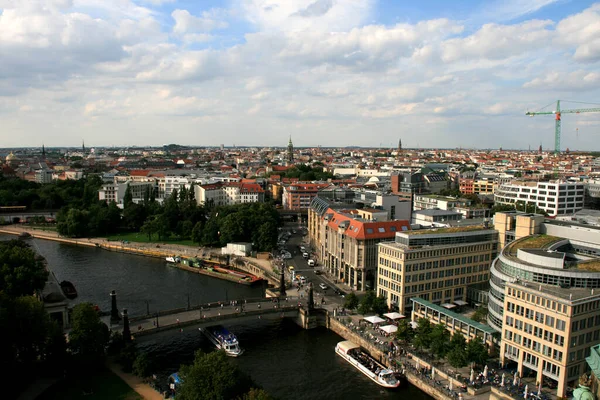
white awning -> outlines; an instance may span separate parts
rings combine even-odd
[[[380,327],[380,331],[381,330],[389,334],[394,333],[399,329],[394,325],[388,325]]]
[[[468,303],[462,300],[458,300],[454,301],[455,304],[459,306],[463,306],[468,304]]]
[[[385,320],[377,316],[368,316],[370,317],[365,317],[364,320],[373,324],[377,324],[383,322],[385,322]]]
[[[405,318],[405,316],[397,312],[393,312],[384,314],[382,314],[386,317],[392,320],[401,319],[401,318]]]
[[[441,304],[441,308],[442,307],[449,309],[455,308],[458,307],[454,304],[448,303],[443,303],[445,304]]]

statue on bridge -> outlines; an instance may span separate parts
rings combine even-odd
[[[284,275],[284,268],[281,268],[280,276],[280,280],[279,295],[281,297],[286,296],[285,278]]]
[[[112,290],[110,294],[111,300],[111,313],[110,320],[111,324],[116,323],[114,324],[118,323],[121,319],[117,307],[116,295],[116,291]]]

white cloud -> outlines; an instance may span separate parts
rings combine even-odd
[[[175,9],[171,15],[175,21],[175,24],[172,31],[176,34],[181,34],[199,32],[209,32],[216,29],[222,29],[228,26],[227,22],[213,18],[208,12],[204,12],[201,17],[192,16],[187,10]]]
[[[557,36],[556,40],[558,43],[565,44],[569,46],[575,46],[574,59],[578,61],[589,62],[600,61],[600,4],[596,4],[582,12],[568,17],[559,22],[556,29]]]
[[[372,8],[374,4],[374,0],[249,0],[239,0],[240,5],[247,19],[265,31],[318,31],[325,32],[346,31],[362,24],[370,17]]]
[[[524,88],[551,90],[571,91],[576,90],[592,90],[600,87],[600,73],[593,71],[579,70],[568,73],[550,72],[542,77],[537,77],[528,82],[523,85]]]

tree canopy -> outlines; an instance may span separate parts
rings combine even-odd
[[[37,258],[35,253],[25,242],[18,240],[10,240],[12,241],[0,242],[0,290],[12,297],[32,295],[43,288],[47,278],[48,273],[46,270],[42,259]]]
[[[72,313],[71,320],[72,329],[69,335],[69,346],[73,353],[81,363],[90,366],[98,366],[104,359],[105,346],[107,345],[110,335],[108,328],[101,320],[97,312],[93,307],[91,303],[82,303],[75,306]]]
[[[177,399],[186,400],[208,399],[215,400],[241,399],[246,400],[271,400],[270,396],[262,390],[255,388],[250,378],[241,372],[239,368],[231,363],[223,351],[219,351],[206,354],[199,350],[195,354],[195,358],[192,364],[182,366],[179,372],[182,382],[177,390]]]

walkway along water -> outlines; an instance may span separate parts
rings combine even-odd
[[[48,240],[80,246],[95,247],[110,251],[144,256],[162,259],[175,255],[174,254],[191,258],[196,258],[211,263],[210,258],[217,255],[212,249],[173,244],[112,241],[102,238],[69,238],[61,237],[56,231],[46,231],[19,225],[8,225],[1,228],[0,233],[18,235],[27,232],[34,238]],[[234,267],[245,272],[266,280],[270,283],[277,285],[277,278],[269,269],[261,268],[258,260],[252,261],[243,257],[244,263],[239,263]],[[217,272],[204,268],[191,267],[180,263],[170,264],[174,267],[196,273],[243,284],[251,284],[255,282],[248,282],[235,276]]]

